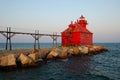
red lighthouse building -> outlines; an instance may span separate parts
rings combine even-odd
[[[93,36],[92,38],[93,33],[91,32],[86,28],[87,22],[83,16],[81,15],[80,19],[75,22],[76,23],[71,22],[71,24],[69,24],[67,29],[62,32],[61,31],[62,39],[62,44],[63,46],[70,45],[77,45],[75,46],[84,45],[92,45],[93,43]]]

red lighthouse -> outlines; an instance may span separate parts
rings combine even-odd
[[[61,33],[62,35],[62,44],[63,46],[70,45],[77,45],[75,46],[84,45],[92,45],[93,43],[93,38],[92,40],[93,36],[92,38],[93,33],[91,32],[86,28],[87,22],[85,19],[86,18],[81,15],[80,19],[73,23],[71,20],[71,24],[68,25],[68,28]]]

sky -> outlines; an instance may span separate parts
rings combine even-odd
[[[119,37],[120,31],[120,0],[0,0],[0,29],[5,31],[6,27],[12,27],[12,30],[15,31],[31,32],[35,30],[39,30],[41,34],[42,33],[49,33],[58,32],[58,34],[63,31],[67,28],[71,21],[76,21],[82,15],[84,16],[88,23],[87,27],[92,33],[93,31],[93,39],[94,43],[99,42],[103,43],[106,42],[120,42],[120,35]],[[34,40],[31,36],[21,35],[16,35],[12,38],[12,42],[33,42]],[[40,40],[42,42],[48,42],[53,40],[49,37],[41,37]],[[5,40],[6,40],[4,36],[0,34],[0,42],[5,42]],[[59,37],[57,41],[61,41]]]

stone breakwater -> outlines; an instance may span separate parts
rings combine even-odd
[[[108,49],[102,46],[90,45],[92,46],[70,46],[64,47],[66,46],[61,46],[51,49],[49,48],[37,50],[32,50],[29,52],[25,52],[9,53],[5,55],[0,56],[0,69],[6,69],[11,68],[9,69],[13,68],[17,68],[21,67],[19,68],[33,67],[37,66],[43,62],[47,60],[54,59],[64,59],[68,58],[72,56],[91,55],[89,56],[97,54],[104,51],[108,51]]]

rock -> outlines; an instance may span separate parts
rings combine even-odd
[[[29,57],[23,54],[20,54],[19,59],[21,63],[22,68],[23,67],[36,66],[35,62]]]
[[[73,47],[75,46],[71,47],[70,47],[68,51],[69,54],[74,55],[79,55],[80,51],[78,47]]]
[[[34,53],[32,53],[28,55],[32,60],[36,63],[43,61],[41,58],[39,58],[38,54]]]
[[[96,49],[96,51],[101,51],[99,52],[103,51],[107,51],[107,48],[106,48],[102,46],[94,46],[92,47]]]
[[[42,49],[38,52],[37,52],[39,59],[46,59],[48,54],[50,53],[51,49]]]
[[[64,48],[66,47],[62,48],[62,50],[61,54],[58,55],[58,58],[63,59],[67,58],[69,56],[68,52],[68,48]]]
[[[34,61],[38,58],[37,57],[35,53],[30,53],[28,56]]]
[[[34,53],[39,52],[39,50],[38,49],[34,49],[33,52]]]
[[[96,53],[103,51],[104,49],[104,47],[103,46],[99,46],[93,45],[93,50],[94,48],[95,52],[98,52]]]
[[[2,56],[0,59],[0,67],[7,67],[16,68],[17,67],[16,63],[16,59],[14,54],[9,54],[11,55]]]
[[[77,47],[73,47],[73,51],[74,55],[78,55],[80,52],[79,48]]]
[[[96,54],[103,51],[108,51],[108,49],[102,46],[98,46],[94,45],[90,47],[89,48],[89,53],[92,54]]]
[[[89,47],[89,54],[92,54],[90,55],[95,54],[97,53],[93,47]]]
[[[73,48],[69,48],[68,51],[68,52],[70,55],[74,55],[74,51]]]
[[[47,59],[49,59],[56,58],[60,53],[61,55],[62,51],[60,48],[56,48],[54,49],[47,55]]]
[[[108,49],[103,46],[99,46],[101,47],[100,50],[103,51],[108,51]]]
[[[100,46],[95,46],[94,44],[92,48],[96,51],[94,52],[100,52]]]
[[[53,59],[55,57],[51,54],[48,54],[46,58],[49,59]]]
[[[78,47],[79,49],[81,54],[86,54],[84,55],[88,54],[88,50],[89,52],[88,47],[84,46],[80,46]]]

